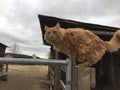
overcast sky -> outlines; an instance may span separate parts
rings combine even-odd
[[[48,53],[49,52],[49,48],[42,45],[43,44],[42,39],[39,21],[38,18],[38,14],[53,16],[62,18],[67,19],[75,20],[77,21],[86,22],[104,25],[118,27],[120,27],[120,0],[0,0],[0,42],[9,46],[10,46],[15,43],[19,45],[22,53],[25,54],[31,55],[35,53],[36,54],[41,57],[45,57]]]

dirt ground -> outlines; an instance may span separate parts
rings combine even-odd
[[[48,88],[48,84],[47,73],[48,67],[46,66],[30,65],[24,66],[26,65],[9,65],[8,74],[8,80],[6,81],[0,81],[0,90],[49,90]]]

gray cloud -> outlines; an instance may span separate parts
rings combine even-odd
[[[45,7],[44,13],[46,13],[46,14],[60,17],[65,18],[71,19],[79,21],[87,22],[96,23],[103,24],[107,25],[118,26],[117,22],[116,21],[116,19],[119,19],[119,17],[117,17],[120,13],[120,9],[119,5],[120,1],[119,0],[115,0],[114,2],[111,0],[88,0],[90,1],[86,0],[68,0],[66,1],[62,0],[58,5],[56,0],[56,4],[53,5],[46,9]],[[104,18],[104,22],[106,23],[101,22],[101,17],[103,21],[103,17]],[[109,20],[108,22],[108,17],[110,17]],[[111,22],[111,19],[113,23],[108,23]],[[116,23],[114,23],[115,21]]]
[[[29,53],[35,52],[37,53],[41,52],[42,54],[49,51],[49,47],[46,47],[42,45],[42,39],[40,27],[39,22],[37,15],[39,14],[43,14],[51,16],[53,16],[70,19],[85,22],[96,23],[106,25],[119,27],[120,17],[120,9],[119,5],[120,1],[118,0],[109,0],[30,0],[10,0],[8,1],[4,0],[0,0],[0,41],[5,43],[9,45],[13,44],[13,42],[19,44],[24,52]]]

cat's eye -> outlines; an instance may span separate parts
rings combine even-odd
[[[53,31],[53,33],[56,33],[56,31]]]
[[[47,34],[50,34],[50,32],[47,32]]]

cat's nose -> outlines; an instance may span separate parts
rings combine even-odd
[[[53,37],[53,35],[51,34],[48,36]]]

